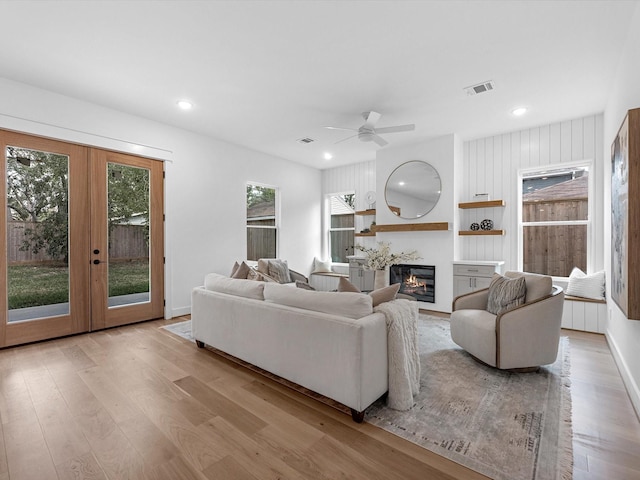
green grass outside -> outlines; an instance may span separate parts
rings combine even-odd
[[[68,273],[68,267],[64,265],[17,265],[8,267],[8,310],[37,306],[69,302]],[[144,292],[149,291],[149,273],[147,261],[116,262],[109,265],[109,297]]]

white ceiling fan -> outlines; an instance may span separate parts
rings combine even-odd
[[[363,112],[362,115],[366,122],[358,129],[338,127],[329,126],[323,127],[328,129],[353,131],[357,133],[334,143],[340,143],[350,139],[356,137],[363,142],[368,142],[372,141],[382,147],[388,144],[388,142],[378,135],[382,134],[408,131],[412,131],[416,128],[414,124],[410,124],[386,127],[378,128],[374,127],[381,117],[381,114],[373,111],[368,112]]]

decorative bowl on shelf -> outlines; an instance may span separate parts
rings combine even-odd
[[[489,219],[485,219],[481,221],[480,228],[483,230],[492,230],[493,228],[493,221]]]

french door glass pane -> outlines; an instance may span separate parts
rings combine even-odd
[[[69,314],[69,196],[68,192],[69,156],[11,146],[6,147],[7,232],[8,323]]]
[[[112,163],[107,163],[108,211],[108,303],[109,307],[114,307],[150,301],[150,269],[149,261],[150,251],[149,238],[150,227],[150,173],[148,169]]]

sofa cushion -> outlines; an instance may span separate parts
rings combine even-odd
[[[526,292],[525,303],[529,303],[547,296],[552,293],[552,280],[551,276],[538,274],[512,271],[505,272],[505,277],[513,278],[524,277],[526,284]]]
[[[524,277],[512,278],[508,278],[495,273],[490,284],[488,294],[487,311],[495,315],[505,312],[518,306],[524,304],[526,295],[526,283]]]
[[[265,283],[244,279],[235,279],[226,277],[215,273],[212,273],[205,276],[205,288],[212,291],[243,297],[260,300],[264,300],[264,296],[263,294]]]
[[[372,298],[368,295],[360,293],[348,293],[313,291],[305,290],[298,288],[289,288],[285,286],[274,283],[266,283],[264,286],[264,300],[274,303],[314,311],[357,319],[370,315],[373,311]]]
[[[605,270],[588,275],[575,266],[570,275],[566,292],[565,294],[580,297],[601,300],[605,300]]]

